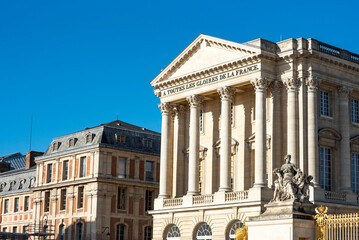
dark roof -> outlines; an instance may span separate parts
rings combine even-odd
[[[13,170],[25,168],[26,162],[26,156],[19,152],[17,153],[9,154],[4,156],[0,156],[0,161],[3,162],[10,163],[10,170]]]

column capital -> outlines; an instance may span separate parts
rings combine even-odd
[[[163,102],[165,103],[161,103],[157,106],[160,108],[162,114],[167,114],[171,113],[171,112],[173,108],[171,104],[167,102]]]
[[[354,90],[350,87],[346,86],[342,86],[338,87],[338,92],[339,96],[346,97],[350,96],[348,95]]]
[[[310,74],[310,75],[306,77],[306,84],[308,88],[308,91],[317,91],[318,87],[321,82],[321,79],[319,77],[315,76],[314,76]]]
[[[227,86],[219,88],[218,87],[217,91],[221,98],[221,100],[231,100],[236,91],[237,90],[233,87],[230,87]]]
[[[250,80],[251,83],[254,87],[256,92],[257,90],[261,91],[265,90],[265,89],[267,86],[269,82],[267,78],[263,77],[258,77],[260,78],[254,78]]]
[[[186,113],[187,107],[184,105],[175,105],[173,108],[173,110],[176,116],[182,116]]]
[[[273,95],[277,95],[278,94],[282,91],[283,85],[284,84],[280,81],[276,80],[276,81],[271,82],[270,86],[269,86],[271,91]]]
[[[293,78],[288,78],[283,80],[283,84],[286,86],[288,92],[289,91],[297,91],[299,87],[301,82],[300,79],[292,77]]]
[[[195,94],[195,95],[188,96],[186,99],[189,103],[191,107],[199,107],[202,103],[204,98],[203,97],[203,96]]]

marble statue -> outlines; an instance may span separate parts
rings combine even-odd
[[[295,164],[291,163],[291,155],[286,155],[284,159],[285,159],[285,163],[279,168],[274,169],[273,173],[277,176],[277,180],[275,180],[274,185],[275,185],[274,196],[271,202],[274,202],[290,200],[302,202],[309,202],[309,186],[312,185],[311,181],[313,178],[312,176],[308,176],[302,172],[302,170],[296,167]]]

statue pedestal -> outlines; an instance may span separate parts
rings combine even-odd
[[[265,205],[266,211],[259,216],[249,218],[246,222],[248,229],[248,239],[255,240],[260,240],[264,239],[269,240],[315,240],[315,223],[312,217],[314,210],[314,205],[310,203],[304,203],[294,202],[291,200],[286,201],[269,203]]]

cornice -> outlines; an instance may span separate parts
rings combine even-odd
[[[333,56],[330,55],[316,50],[311,50],[310,52],[310,56],[314,58],[325,62],[331,64],[356,72],[359,72],[359,64],[349,61],[348,60]]]

